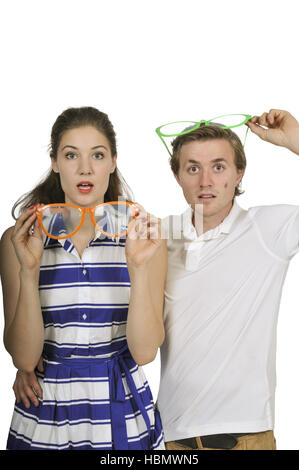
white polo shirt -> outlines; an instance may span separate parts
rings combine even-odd
[[[161,348],[161,383],[157,401],[162,420],[166,442],[196,436],[224,433],[258,432],[274,429],[274,406],[276,378],[276,325],[282,288],[290,259],[298,250],[299,232],[299,206],[285,205],[263,206],[242,210],[235,201],[233,208],[220,225],[198,237],[191,219],[192,211],[190,207],[181,216],[170,216],[163,220],[163,226],[179,226],[179,220],[186,219],[182,230],[176,228],[176,238],[168,238],[168,271],[165,292],[165,304],[164,315],[166,338]]]

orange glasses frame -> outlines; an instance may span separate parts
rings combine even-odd
[[[131,229],[133,225],[135,218],[138,214],[138,210],[133,204],[135,203],[124,201],[113,201],[109,202],[106,202],[90,208],[86,208],[66,203],[48,204],[41,207],[37,207],[36,212],[37,217],[39,222],[42,229],[46,235],[53,239],[65,239],[73,235],[80,229],[84,222],[85,218],[85,213],[89,213],[92,222],[95,227],[101,232],[105,235],[109,237],[120,237],[127,234]],[[81,219],[80,223],[76,229],[71,233],[66,236],[57,237],[52,235],[48,233],[44,226],[42,222],[42,213],[46,208],[51,207],[70,207],[78,209],[81,213]],[[94,212],[97,207],[108,205],[112,205],[113,204],[118,204],[131,206],[133,213],[132,220],[128,227],[126,231],[120,234],[110,234],[106,232],[98,226],[94,218]]]

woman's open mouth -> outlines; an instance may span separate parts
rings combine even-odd
[[[90,182],[86,181],[81,181],[77,186],[79,192],[85,194],[89,193],[91,192],[93,188],[93,184]]]

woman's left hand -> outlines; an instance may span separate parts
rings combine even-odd
[[[126,257],[128,266],[137,267],[144,266],[149,261],[160,246],[162,242],[162,234],[161,219],[158,218],[146,212],[144,208],[135,202],[135,205],[139,213],[136,217],[133,226],[127,236],[126,243]]]

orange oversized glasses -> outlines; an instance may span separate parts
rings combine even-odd
[[[52,239],[65,239],[72,236],[80,229],[84,222],[85,214],[89,213],[93,225],[101,232],[108,237],[120,237],[126,235],[132,228],[135,218],[138,214],[138,209],[132,202],[122,201],[113,201],[100,204],[96,206],[89,208],[80,207],[75,205],[65,203],[49,204],[37,207],[36,214],[43,232]]]

